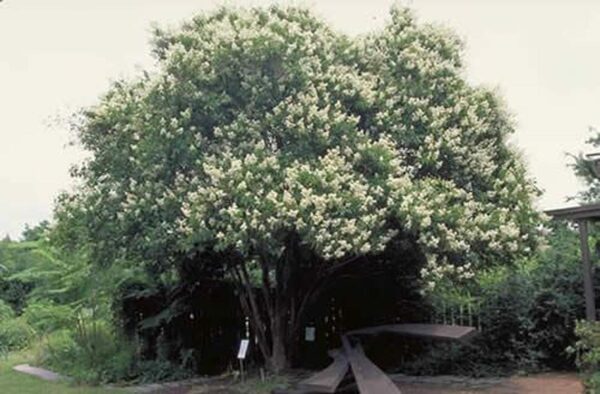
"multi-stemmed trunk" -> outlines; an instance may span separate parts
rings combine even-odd
[[[300,334],[308,311],[334,274],[355,259],[326,265],[310,252],[300,249],[297,242],[291,242],[283,256],[277,259],[269,260],[266,254],[257,254],[258,265],[256,269],[260,270],[260,280],[252,280],[247,260],[240,258],[229,264],[229,272],[236,286],[243,312],[248,316],[257,345],[270,371],[278,373],[289,367],[296,341]]]
[[[240,262],[230,269],[235,283],[243,312],[249,317],[253,335],[256,339],[256,344],[269,370],[278,373],[289,366],[291,355],[291,346],[295,329],[298,324],[293,312],[293,297],[290,298],[289,293],[281,290],[286,286],[276,283],[270,283],[269,270],[264,269],[262,283],[258,284],[252,282],[245,262]]]

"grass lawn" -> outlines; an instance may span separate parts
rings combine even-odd
[[[50,382],[22,373],[12,370],[13,366],[20,364],[31,363],[32,356],[25,352],[11,353],[5,357],[0,353],[0,394],[120,394],[126,392],[125,390],[113,389],[78,385],[68,382]],[[213,389],[217,392],[236,394],[268,394],[276,387],[286,387],[287,378],[270,376],[264,382],[257,376],[250,376],[243,384],[234,378],[217,380],[189,388],[198,389],[202,392],[209,392]]]
[[[83,386],[77,386],[67,382],[63,383],[59,382],[48,382],[32,376],[13,371],[12,368],[15,365],[29,362],[26,354],[11,354],[4,358],[0,354],[0,393],[5,394],[88,394],[120,393],[120,390],[113,390]]]

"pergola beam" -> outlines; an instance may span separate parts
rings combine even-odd
[[[586,319],[589,321],[596,321],[595,291],[594,288],[594,273],[592,268],[591,257],[588,238],[589,234],[589,222],[591,221],[600,222],[600,203],[595,203],[559,209],[549,210],[544,212],[556,219],[560,219],[569,220],[577,223],[579,230],[583,277],[585,304],[586,302]]]

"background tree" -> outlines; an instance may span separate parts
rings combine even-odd
[[[22,237],[23,241],[36,241],[43,240],[47,236],[47,232],[50,226],[49,221],[44,220],[32,227],[27,224],[26,223],[25,228],[22,233]]]
[[[531,204],[536,191],[517,153],[506,142],[514,126],[495,93],[468,85],[463,76],[460,42],[449,31],[428,25],[419,25],[407,9],[394,8],[384,30],[357,39],[336,32],[305,9],[272,7],[267,9],[224,10],[197,16],[174,30],[157,30],[153,37],[157,68],[131,81],[117,81],[95,106],[84,110],[74,123],[80,142],[92,155],[73,172],[81,182],[77,190],[60,198],[56,213],[58,221],[57,236],[66,245],[84,245],[96,264],[106,265],[121,261],[133,262],[165,281],[177,281],[177,261],[183,255],[207,266],[219,265],[221,274],[236,284],[242,307],[249,317],[261,351],[270,368],[276,371],[288,365],[292,342],[303,322],[303,314],[327,281],[348,264],[368,264],[372,257],[383,252],[390,239],[410,239],[427,262],[421,273],[424,289],[433,288],[440,279],[468,279],[478,267],[510,262],[535,248],[538,216]],[[413,264],[398,256],[398,264]]]
[[[600,180],[593,168],[593,162],[589,160],[586,156],[581,153],[578,155],[569,155],[574,160],[571,164],[575,174],[578,178],[584,182],[585,186],[585,190],[577,194],[574,198],[578,199],[585,203],[592,203],[597,202],[600,198]],[[590,153],[597,153],[600,149],[600,133],[595,127],[589,127],[590,137],[586,140],[586,144],[590,147]]]

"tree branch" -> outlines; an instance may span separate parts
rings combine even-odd
[[[303,315],[306,311],[313,298],[321,292],[325,284],[330,277],[357,260],[365,256],[355,256],[342,262],[329,267],[326,269],[320,269],[316,279],[312,283],[301,302],[296,317],[296,321],[291,332],[297,333],[300,328],[300,323],[301,325]]]
[[[266,360],[270,357],[271,353],[268,346],[264,323],[260,315],[260,310],[258,307],[254,293],[246,271],[243,262],[238,265],[241,267],[232,266],[230,269],[236,280],[233,282],[238,282],[237,284],[238,290],[242,296],[241,298],[243,304],[245,303],[249,312],[249,316],[253,321],[255,327],[260,348]]]

